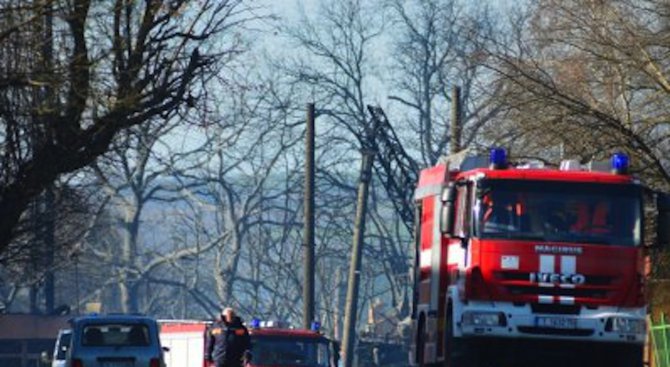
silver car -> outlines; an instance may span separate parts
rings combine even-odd
[[[61,329],[58,333],[53,351],[43,351],[41,355],[41,360],[44,365],[48,365],[52,367],[66,367],[66,360],[67,352],[70,346],[72,331],[71,329]]]
[[[156,320],[150,317],[130,315],[107,315],[103,316],[89,316],[71,319],[72,333],[71,347],[67,354],[66,367],[164,367],[163,352],[158,335],[158,326]]]
[[[67,352],[69,348],[71,342],[72,330],[68,329],[60,329],[55,345],[54,349],[53,358],[51,365],[53,367],[65,367],[66,361]]]

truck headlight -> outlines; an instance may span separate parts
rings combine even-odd
[[[463,314],[462,320],[464,325],[473,326],[506,326],[506,319],[504,313],[498,312],[490,312],[468,311]]]
[[[606,331],[608,331],[626,334],[644,334],[646,330],[646,325],[643,319],[630,318],[618,317],[608,318],[606,325]]]

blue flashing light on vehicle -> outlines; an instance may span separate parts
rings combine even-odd
[[[254,328],[259,328],[261,323],[262,322],[258,319],[254,318],[251,322],[251,327]]]
[[[320,329],[321,325],[319,321],[312,321],[310,329],[313,331],[318,332]]]
[[[506,168],[507,164],[506,157],[506,152],[504,148],[491,148],[489,159],[490,163],[490,167],[493,169],[501,169]]]
[[[621,152],[617,152],[612,156],[611,163],[613,172],[619,174],[625,174],[628,172],[629,164],[629,157],[625,154]]]

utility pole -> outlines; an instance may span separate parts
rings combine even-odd
[[[362,161],[360,178],[358,187],[357,204],[353,240],[353,244],[348,281],[348,285],[345,310],[345,319],[343,341],[344,367],[352,367],[355,341],[356,320],[358,297],[358,291],[360,279],[361,258],[365,229],[365,217],[367,209],[367,200],[374,156],[376,152],[368,148],[364,148]]]
[[[340,305],[341,295],[342,291],[340,285],[342,279],[343,269],[338,267],[335,273],[335,280],[334,284],[336,285],[335,290],[334,303],[332,307],[333,309],[333,320],[332,325],[333,331],[332,335],[335,340],[342,340],[342,329],[340,320],[341,316],[341,310]]]
[[[41,213],[44,219],[43,227],[41,231],[41,240],[44,246],[43,257],[43,263],[46,270],[44,287],[45,307],[46,314],[53,314],[55,307],[55,284],[54,263],[55,251],[56,211],[55,207],[56,203],[55,197],[56,185],[51,183],[46,189],[43,195],[39,200],[43,206]],[[55,101],[55,89],[52,84],[53,74],[53,1],[48,0],[44,0],[44,28],[42,36],[42,63],[39,68],[47,82],[42,93],[42,98],[37,102],[46,106],[49,114],[53,110]]]
[[[303,298],[304,305],[303,320],[303,325],[305,329],[309,329],[314,318],[314,300],[315,258],[314,212],[314,202],[315,148],[315,107],[313,103],[307,104],[306,135],[306,146],[304,204],[304,239],[303,241],[305,249],[304,262],[304,275]]]
[[[462,112],[461,89],[459,86],[454,86],[452,93],[452,107],[450,131],[451,135],[450,144],[450,153],[454,154],[460,151],[461,149],[462,121]]]
[[[45,246],[45,250],[44,263],[47,269],[45,277],[44,291],[45,301],[45,312],[48,314],[53,314],[55,307],[55,279],[53,267],[54,267],[55,245],[56,211],[54,207],[56,205],[55,200],[55,185],[51,184],[47,188],[44,194],[44,210],[43,214],[45,219],[42,238]]]
[[[75,253],[72,255],[73,261],[74,259],[75,275],[75,294],[76,302],[75,304],[76,308],[75,313],[78,317],[80,314],[80,293],[79,288],[80,290],[79,281],[79,274],[78,267],[79,257],[78,248]]]

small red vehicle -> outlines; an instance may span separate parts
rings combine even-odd
[[[337,343],[333,342],[318,331],[318,324],[314,323],[312,329],[293,329],[280,322],[273,321],[263,322],[254,319],[249,329],[252,347],[252,360],[248,367],[336,367],[339,359]]]

